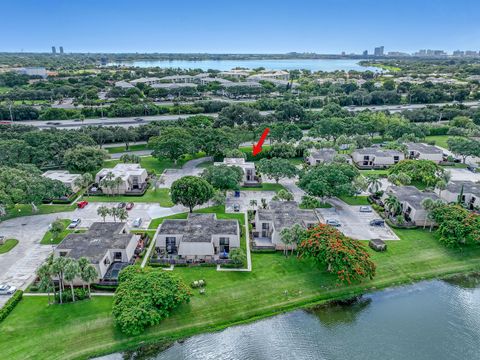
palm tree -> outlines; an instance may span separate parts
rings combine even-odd
[[[441,192],[446,189],[447,185],[447,182],[444,180],[438,180],[435,186],[437,188],[439,192],[439,196],[441,197]]]
[[[86,282],[88,286],[89,299],[91,296],[91,290],[90,286],[92,282],[96,280],[98,278],[98,274],[96,269],[92,264],[88,264],[85,268],[83,272],[81,274],[82,280]]]
[[[59,284],[59,296],[60,302],[62,305],[63,301],[64,279],[64,275],[66,266],[68,261],[66,257],[55,257],[52,262],[51,269],[52,273],[57,277]]]
[[[71,292],[72,296],[72,301],[75,302],[75,298],[73,286],[73,280],[76,278],[80,271],[77,261],[71,258],[68,258],[65,268],[65,271],[64,276],[66,281],[70,283]]]
[[[47,263],[44,263],[43,265],[38,268],[36,273],[40,280],[40,284],[39,288],[43,291],[47,291],[48,300],[48,304],[50,305],[51,304],[50,297],[50,292],[52,289],[51,266]]]
[[[103,222],[107,221],[106,220],[106,215],[107,217],[110,213],[111,215],[111,210],[106,206],[101,205],[97,210],[97,214],[103,218]]]
[[[425,198],[421,201],[421,205],[426,212],[427,212],[427,216],[425,216],[424,224],[423,229],[425,229],[428,216],[429,213],[432,208],[434,201],[433,199],[429,198]]]
[[[382,184],[381,183],[380,177],[377,175],[368,175],[367,178],[368,190],[373,194],[380,190]]]
[[[401,212],[401,204],[399,200],[394,196],[393,195],[389,195],[384,201],[385,207],[389,213],[393,216],[395,216]]]
[[[89,195],[89,190],[90,186],[93,182],[93,175],[89,173],[84,173],[83,175],[75,180],[74,185],[80,188],[86,188],[87,191],[87,195]]]
[[[255,208],[258,204],[256,199],[251,199],[250,201],[250,205],[253,209],[254,211],[255,209]]]
[[[129,215],[127,210],[123,208],[119,209],[118,210],[118,217],[120,221],[121,222],[125,222],[128,218]]]
[[[121,177],[117,177],[113,180],[113,184],[112,184],[116,189],[117,196],[120,192],[120,187],[123,183],[123,181]]]
[[[119,209],[115,207],[114,207],[110,209],[110,216],[111,214],[114,220],[115,223],[116,221],[116,219],[119,214]]]
[[[79,267],[79,274],[83,281],[83,274],[86,268],[90,263],[88,259],[86,257],[82,257],[77,260],[77,263]],[[85,283],[82,284],[83,289],[85,289]]]

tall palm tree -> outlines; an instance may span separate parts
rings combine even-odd
[[[55,257],[52,262],[51,269],[52,273],[57,277],[59,284],[59,296],[60,302],[62,305],[63,301],[64,281],[64,275],[66,266],[68,261],[66,257]]]
[[[395,216],[401,212],[401,204],[399,200],[394,196],[393,195],[389,195],[384,201],[385,206],[389,213],[393,216]]]
[[[447,185],[447,182],[444,180],[438,180],[435,186],[437,190],[438,188],[439,194],[440,198],[441,196],[442,191],[446,189]]]
[[[254,211],[255,209],[255,208],[257,205],[257,200],[255,199],[251,199],[250,201],[250,205],[253,209]]]
[[[114,220],[115,223],[117,218],[117,217],[119,214],[119,209],[115,207],[112,207],[110,210],[110,214],[111,214]]]
[[[113,184],[112,184],[116,189],[116,194],[118,195],[120,192],[120,187],[123,183],[123,181],[121,177],[117,177],[113,180]]]
[[[119,209],[118,210],[118,217],[121,222],[125,222],[128,219],[129,215],[127,210],[123,208]]]
[[[81,274],[82,280],[87,283],[88,287],[89,299],[91,296],[91,290],[90,286],[92,282],[98,279],[98,274],[96,269],[92,264],[88,264],[85,268],[83,272]]]
[[[106,206],[101,205],[97,210],[97,214],[103,218],[103,222],[107,221],[106,220],[106,215],[107,217],[110,213],[111,215],[111,210]]]
[[[49,264],[45,263],[37,269],[36,273],[39,278],[40,282],[40,289],[47,292],[48,300],[48,304],[50,305],[51,304],[50,297],[50,291],[52,290],[51,275],[51,268]]]
[[[66,281],[70,283],[70,287],[72,296],[72,301],[75,302],[75,297],[73,285],[73,280],[78,276],[80,271],[79,266],[76,260],[71,258],[67,258],[67,262],[65,266],[64,276]]]
[[[79,267],[79,274],[83,281],[83,276],[82,276],[86,268],[90,263],[88,259],[86,257],[82,257],[77,260],[77,263]],[[85,283],[82,284],[83,289],[85,289]]]
[[[426,222],[428,218],[428,215],[434,203],[434,200],[430,198],[425,198],[421,201],[421,205],[426,212],[427,212],[427,216],[425,216],[424,224],[423,228],[424,230],[426,226]]]
[[[368,175],[367,178],[368,190],[373,194],[377,192],[381,187],[381,181],[379,176],[377,175]]]

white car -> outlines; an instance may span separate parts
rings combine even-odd
[[[81,220],[77,218],[72,220],[68,227],[69,229],[73,229],[77,227],[81,222]]]
[[[337,220],[332,219],[328,219],[327,221],[326,219],[326,224],[334,227],[340,227],[341,225],[339,221]]]
[[[137,228],[141,226],[142,222],[142,218],[137,218],[132,222],[132,226]]]
[[[0,287],[0,295],[9,295],[15,293],[16,289],[17,291],[16,287],[5,284],[1,284]]]
[[[360,206],[360,207],[359,211],[362,212],[369,213],[373,211],[371,207],[369,206]]]

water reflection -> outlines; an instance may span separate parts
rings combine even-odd
[[[471,278],[467,283],[469,287],[465,288],[464,281],[431,281],[403,287],[389,289],[362,297],[351,305],[337,304],[308,311],[296,311],[243,326],[232,327],[220,332],[195,336],[173,346],[153,358],[159,360],[193,360],[220,359],[225,360],[316,359],[341,360],[339,359],[381,360],[480,359],[480,286],[474,286]]]

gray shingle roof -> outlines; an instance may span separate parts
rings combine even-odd
[[[416,151],[420,153],[429,154],[443,154],[442,150],[434,146],[422,143],[416,143],[410,142],[405,144],[407,147],[409,151]]]
[[[387,189],[387,193],[392,194],[397,197],[400,202],[407,202],[416,209],[421,209],[423,208],[421,204],[424,199],[429,198],[433,200],[439,200],[440,198],[435,193],[431,192],[422,192],[414,186],[392,186]]]
[[[329,148],[323,148],[321,149],[313,149],[309,150],[310,155],[316,160],[320,160],[325,162],[329,162],[333,161],[334,158],[337,153],[335,149]]]
[[[463,188],[463,192],[480,196],[480,184],[470,181],[453,181],[449,182],[446,189],[451,192],[459,194],[462,190],[462,186]]]
[[[374,147],[367,147],[369,148],[364,148],[355,150],[354,153],[357,153],[363,155],[373,155],[381,157],[392,156],[401,156],[404,154],[399,151],[390,149],[386,149]]]
[[[259,219],[265,221],[272,221],[276,231],[280,231],[284,228],[293,226],[294,224],[298,224],[304,226],[308,223],[314,222],[318,222],[319,220],[316,214],[313,210],[298,209],[298,203],[294,201],[271,201],[269,204],[269,209],[259,209],[258,212]]]
[[[183,234],[182,242],[210,242],[213,235],[239,235],[238,230],[238,220],[220,220],[216,219],[216,214],[202,214],[194,213],[189,215],[187,220],[167,219],[163,221],[159,233],[163,235],[174,234]]]
[[[70,250],[68,256],[75,259],[85,257],[93,263],[98,263],[109,249],[125,249],[132,239],[136,235],[128,233],[122,233],[126,223],[102,222],[97,222],[92,224],[89,230],[84,233],[69,234],[64,239],[57,247],[58,250]]]

